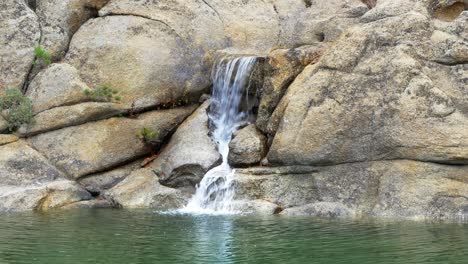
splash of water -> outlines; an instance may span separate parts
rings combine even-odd
[[[232,135],[247,118],[249,113],[246,111],[242,111],[242,100],[244,91],[249,88],[251,75],[253,71],[253,67],[256,61],[256,57],[239,57],[237,58],[224,58],[218,61],[213,69],[212,77],[213,79],[213,92],[211,101],[209,117],[212,124],[215,128],[212,135],[217,145],[218,150],[222,157],[222,164],[214,168],[207,172],[198,186],[196,192],[182,212],[191,213],[226,214],[235,213],[232,203],[234,193],[233,178],[234,172],[228,163],[229,145]]]

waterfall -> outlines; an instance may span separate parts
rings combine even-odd
[[[207,172],[198,186],[194,195],[191,199],[186,207],[182,209],[183,212],[198,213],[233,213],[233,209],[231,204],[234,194],[233,178],[234,172],[228,163],[229,145],[232,135],[242,123],[245,123],[249,115],[248,110],[242,111],[242,100],[245,90],[249,88],[250,84],[250,78],[253,71],[253,67],[256,61],[256,57],[240,57],[236,58],[223,58],[217,61],[212,71],[213,89],[209,114],[210,123],[215,127],[212,136],[216,143],[218,150],[222,157],[222,164],[214,168]]]

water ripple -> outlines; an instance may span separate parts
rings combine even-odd
[[[298,263],[368,264],[383,263],[468,263],[468,224],[432,224],[416,222],[336,221],[301,218],[249,216],[237,216],[229,215],[221,216],[166,214],[159,214],[149,211],[89,210],[79,210],[46,214],[33,213],[0,215],[0,263],[81,264],[94,263],[137,263]]]

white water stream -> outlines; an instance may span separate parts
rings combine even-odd
[[[248,117],[249,112],[243,112],[241,107],[242,103],[243,94],[250,84],[250,79],[256,59],[256,57],[239,57],[237,58],[225,58],[221,59],[216,63],[212,73],[213,83],[213,89],[211,101],[209,117],[212,124],[215,128],[213,132],[212,137],[217,144],[218,150],[222,157],[222,164],[214,168],[207,172],[198,186],[196,192],[185,208],[181,209],[180,212],[187,213],[224,214],[235,213],[232,203],[234,193],[233,176],[234,172],[228,163],[229,145],[232,135],[238,128]]]

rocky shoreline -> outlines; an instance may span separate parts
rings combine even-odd
[[[253,81],[255,89],[250,95],[258,102],[255,118],[249,125],[236,132],[230,145],[230,164],[236,168],[236,200],[241,211],[252,213],[354,218],[365,217],[423,219],[465,219],[468,214],[468,2],[461,0],[378,0],[375,7],[357,0],[308,1],[296,0],[243,1],[201,0],[141,1],[119,0],[9,0],[0,5],[0,97],[9,87],[18,88],[31,100],[34,121],[10,134],[4,111],[0,117],[0,211],[46,210],[54,208],[94,208],[109,207],[171,209],[183,206],[207,171],[220,163],[220,156],[210,135],[208,116],[211,68],[219,54],[253,54],[262,57]],[[158,151],[153,161],[142,163],[152,152],[135,134],[142,128],[149,128],[159,132],[160,142],[153,148]],[[85,91],[96,91],[101,84],[118,90],[119,100],[97,101],[90,98]],[[39,61],[35,49],[38,45],[51,54],[51,64]]]

